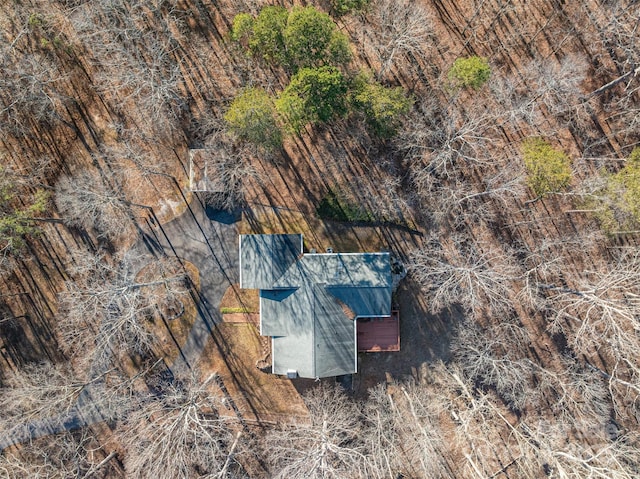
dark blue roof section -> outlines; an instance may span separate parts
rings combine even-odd
[[[325,288],[328,292],[345,305],[358,317],[372,317],[387,316],[391,310],[391,290],[388,286],[382,287],[355,287],[333,286]]]

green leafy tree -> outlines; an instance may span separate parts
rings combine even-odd
[[[349,62],[352,56],[350,44],[348,37],[340,32],[336,31],[332,36],[328,46],[328,57],[331,63],[335,65],[343,65]]]
[[[287,24],[288,13],[285,8],[277,6],[267,6],[262,9],[254,21],[248,14],[240,13],[234,19],[232,33],[232,38],[242,42],[242,38],[247,38],[248,47],[250,52],[255,56],[260,56],[268,61],[279,62],[285,61],[285,46],[283,34],[285,28]]]
[[[291,130],[297,134],[307,123],[327,122],[336,116],[344,116],[348,111],[346,98],[348,89],[347,81],[337,68],[330,66],[324,66],[317,68],[302,68],[292,77],[290,83],[282,93],[276,102],[277,111],[286,119]]]
[[[255,20],[250,14],[246,13],[240,13],[235,16],[233,20],[232,28],[230,36],[232,40],[245,43],[248,47],[248,41],[252,34],[254,28]]]
[[[40,231],[34,223],[34,215],[39,215],[45,211],[50,197],[45,190],[37,190],[31,198],[18,197],[17,184],[12,180],[11,175],[6,169],[0,167],[0,257],[20,250],[24,245],[25,236],[36,233]]]
[[[640,227],[640,147],[636,147],[632,152],[623,168],[615,174],[604,175],[594,192],[586,196],[585,206],[594,212],[603,229],[608,232],[635,230]]]
[[[307,109],[306,102],[302,96],[291,89],[287,88],[281,94],[276,101],[276,108],[278,112],[284,120],[287,133],[298,134],[306,124],[313,121]]]
[[[319,11],[312,6],[306,7],[294,7],[289,14],[286,27],[284,31],[284,39],[290,64],[294,67],[306,67],[324,64],[339,64],[347,62],[350,57],[349,42],[345,35],[338,31],[334,22],[327,14]]]
[[[332,0],[331,4],[332,6],[332,11],[338,16],[345,15],[354,12],[362,11],[366,9],[370,2],[370,0]]]
[[[345,34],[338,31],[335,24],[328,14],[319,11],[313,7],[295,7],[290,11],[278,6],[269,6],[262,9],[256,19],[246,13],[239,13],[234,19],[230,36],[235,41],[242,43],[252,55],[261,57],[268,61],[287,65],[293,69],[328,64],[345,64],[352,58],[349,41]]]
[[[256,88],[250,88],[245,90],[234,99],[224,117],[229,130],[239,138],[269,150],[279,148],[282,144],[282,134],[276,119],[274,102],[270,95],[262,89]]]
[[[478,89],[488,81],[491,71],[490,67],[486,58],[475,56],[464,58],[457,58],[448,73],[449,80],[457,87],[469,87],[474,89]]]
[[[367,73],[361,73],[354,79],[352,96],[351,101],[356,108],[363,112],[369,126],[375,134],[383,138],[390,138],[395,134],[400,123],[400,117],[408,112],[414,100],[407,96],[401,87],[388,88],[376,82]]]
[[[621,208],[628,212],[636,221],[640,221],[640,147],[636,147],[632,152],[624,168],[610,179],[610,185],[611,193],[618,192],[621,200],[620,204]]]
[[[548,143],[540,138],[529,138],[524,141],[522,145],[522,149],[524,161],[527,172],[527,184],[534,192],[539,199],[550,193],[558,192],[567,187],[571,180],[570,158],[562,151],[554,148]]]

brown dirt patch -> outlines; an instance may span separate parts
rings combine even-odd
[[[300,233],[304,235],[305,246],[306,250],[315,249],[322,252],[331,247],[336,252],[378,251],[388,246],[384,233],[384,228],[375,226],[356,226],[344,223],[320,220],[314,214],[306,213],[287,208],[260,206],[253,206],[250,211],[245,211],[239,229],[239,234],[257,234]]]
[[[225,315],[229,313],[257,313],[259,310],[259,294],[258,290],[254,290],[240,289],[239,284],[234,284],[227,289],[221,301],[220,306],[221,312]]]
[[[260,315],[257,313],[223,313],[223,322],[228,323],[247,323],[251,324],[258,329],[260,322]]]
[[[221,323],[215,330],[215,340],[210,341],[204,349],[199,365],[204,377],[213,372],[217,372],[222,379],[231,398],[242,413],[245,419],[262,422],[288,422],[297,417],[306,417],[307,411],[301,398],[290,380],[264,372],[256,367],[256,361],[260,360],[264,354],[264,343],[253,325],[245,323]]]
[[[186,210],[188,202],[192,200],[192,195],[187,189],[187,185],[183,175],[177,168],[169,173],[175,178],[158,174],[148,173],[139,169],[134,164],[126,168],[126,175],[124,185],[127,197],[134,203],[151,207],[160,223],[164,224],[179,216]]]

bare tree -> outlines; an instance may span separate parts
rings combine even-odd
[[[165,120],[172,112],[171,106],[180,101],[179,91],[180,83],[182,79],[179,66],[172,57],[172,46],[165,38],[147,32],[143,38],[145,42],[145,49],[127,50],[123,46],[115,44],[107,64],[102,58],[98,64],[102,71],[98,76],[99,88],[103,91],[109,93],[111,98],[115,100],[120,108],[126,108],[134,104],[145,112],[149,114],[151,120],[156,123]]]
[[[156,152],[150,153],[144,144],[152,143],[156,140],[139,131],[122,130],[121,125],[116,125],[116,129],[121,133],[120,140],[117,144],[109,145],[105,145],[105,152],[104,159],[105,163],[112,167],[117,171],[128,171],[133,166],[143,179],[153,184],[153,179],[158,176],[172,178],[169,168],[169,162],[158,162],[156,158]],[[163,151],[163,155],[172,155],[176,153],[167,149]]]
[[[124,461],[128,477],[142,478],[153,477],[163,478],[204,476],[213,478],[240,477],[243,469],[233,459],[240,452],[239,435],[234,436],[232,430],[237,421],[235,417],[225,417],[220,414],[221,399],[211,391],[217,376],[212,374],[202,382],[195,370],[184,378],[164,383],[159,395],[150,395],[142,400],[139,408],[128,416],[119,426],[116,433],[127,452]]]
[[[405,459],[400,446],[401,439],[399,415],[395,414],[396,410],[392,408],[393,401],[385,385],[379,385],[369,390],[369,395],[365,403],[363,411],[366,427],[365,437],[369,454],[369,460],[372,465],[372,471],[377,475],[374,477],[392,477],[397,476],[397,463]]]
[[[584,366],[580,366],[575,360],[565,359],[559,362],[560,368],[556,371],[546,368],[539,362],[532,361],[528,356],[532,346],[528,331],[522,326],[510,319],[481,329],[477,324],[468,321],[458,326],[458,335],[452,347],[456,359],[464,375],[475,383],[490,388],[494,388],[503,401],[513,409],[523,411],[529,408],[542,408],[550,411],[557,420],[563,419],[563,423],[581,426],[589,424],[594,428],[599,424],[602,429],[610,414],[607,404],[607,391],[601,376]]]
[[[20,158],[12,157],[13,164],[11,164],[9,158],[5,158],[1,171],[0,182],[3,188],[8,184],[10,184],[21,189],[38,188],[50,188],[48,181],[51,176],[56,170],[54,160],[51,156],[45,155],[29,158]]]
[[[584,14],[588,17],[584,20],[591,22],[598,27],[599,35],[597,41],[602,42],[602,46],[609,54],[615,68],[608,68],[607,74],[615,78],[596,89],[591,95],[599,95],[618,86],[625,88],[618,88],[618,93],[623,93],[613,101],[621,100],[630,107],[636,101],[632,100],[638,92],[638,87],[634,82],[634,78],[640,71],[640,60],[637,19],[640,12],[639,5],[623,2],[604,5],[601,10],[595,10],[585,9]]]
[[[437,312],[443,309],[452,307],[458,304],[471,314],[476,315],[484,311],[503,312],[510,310],[512,282],[518,278],[518,272],[514,265],[513,259],[508,254],[493,247],[489,247],[483,251],[478,246],[466,244],[458,238],[445,248],[435,237],[423,248],[412,252],[409,270],[423,287],[428,296],[432,311]]]
[[[588,438],[576,438],[574,430],[568,429],[560,422],[543,420],[535,424],[523,422],[515,426],[509,426],[511,437],[518,443],[512,447],[521,453],[514,462],[514,470],[519,477],[536,478],[543,475],[571,479],[587,478],[602,479],[630,479],[637,476],[639,458],[638,437],[636,432],[611,436],[605,431],[587,427]]]
[[[492,399],[490,394],[477,392],[462,372],[454,367],[447,368],[452,380],[439,381],[443,392],[455,387],[456,397],[455,401],[445,400],[445,406],[457,423],[456,442],[466,461],[464,475],[471,477],[495,477],[506,470],[520,477],[531,479],[548,476],[576,479],[585,477],[602,478],[630,478],[637,474],[638,454],[636,433],[625,435],[610,434],[614,431],[588,421],[566,423],[559,418],[550,418],[540,404],[537,409],[531,409],[531,414],[523,419],[515,420]]]
[[[1,428],[3,432],[3,437],[8,438],[17,430],[22,429],[23,422],[33,421],[39,419],[55,418],[60,419],[71,411],[84,385],[73,383],[71,371],[68,367],[53,365],[49,363],[39,366],[28,366],[8,376],[6,382],[0,390],[3,405],[2,420]]]
[[[273,468],[273,478],[303,478],[307,479],[322,478],[361,478],[368,477],[364,444],[360,437],[359,410],[340,388],[321,385],[308,392],[305,396],[305,402],[309,411],[309,424],[303,424],[299,422],[292,425],[283,425],[267,434],[268,456]]]
[[[6,382],[0,390],[0,397],[6,406],[0,416],[0,430],[2,434],[0,441],[0,450],[16,444],[26,443],[41,437],[61,433],[67,430],[78,429],[94,422],[99,422],[125,414],[130,406],[131,381],[114,369],[103,371],[96,375],[81,380],[67,365],[56,365],[49,363],[38,365],[30,365],[15,371],[6,377]]]
[[[128,111],[128,118],[134,118],[139,128],[147,128],[155,132],[169,132],[182,106],[180,91],[183,81],[179,64],[174,53],[178,46],[174,36],[179,35],[180,29],[172,12],[171,2],[158,2],[150,8],[156,13],[153,23],[149,24],[150,2],[115,0],[101,4],[99,8],[86,4],[74,10],[71,20],[76,29],[80,40],[93,56],[96,72],[97,89],[102,92],[122,111]]]
[[[464,372],[457,363],[453,362],[448,364],[436,363],[429,372],[428,378],[429,384],[438,392],[431,396],[430,406],[440,413],[440,419],[447,426],[446,418],[450,419],[452,428],[442,428],[451,432],[446,443],[450,452],[451,462],[455,462],[455,466],[452,465],[453,477],[498,477],[501,467],[510,464],[517,455],[517,451],[512,450],[505,442],[503,432],[510,424],[506,417],[510,413],[492,391],[477,388],[472,378],[466,377]]]
[[[52,125],[60,118],[59,113],[64,98],[60,91],[60,82],[64,79],[57,66],[48,58],[38,53],[26,55],[18,55],[15,50],[7,53],[0,50],[0,64],[4,73],[0,79],[0,132],[21,136],[35,127],[46,125]]]
[[[371,5],[370,30],[369,34],[381,65],[377,75],[381,79],[397,60],[397,58],[405,54],[414,54],[419,55],[430,45],[433,26],[430,14],[420,5],[408,0],[393,1],[389,0],[375,0]]]
[[[369,396],[363,411],[366,422],[366,428],[363,435],[367,443],[371,477],[385,478],[401,476],[416,477],[455,477],[447,462],[445,451],[446,447],[442,436],[443,432],[440,428],[439,411],[432,407],[431,393],[426,385],[412,381],[406,381],[400,384],[379,385],[369,391]]]
[[[571,285],[539,283],[538,287],[548,295],[547,304],[551,320],[550,329],[565,333],[571,345],[576,351],[589,357],[593,351],[599,351],[609,363],[611,373],[606,373],[614,388],[621,387],[625,391],[619,399],[621,405],[628,402],[625,398],[630,391],[634,397],[640,397],[640,365],[637,360],[639,350],[637,318],[640,313],[640,297],[635,293],[640,286],[640,256],[634,252],[623,252],[614,263],[600,269],[587,271]]]
[[[545,300],[544,295],[537,286],[541,283],[554,283],[560,280],[562,276],[563,270],[566,266],[566,257],[556,249],[556,245],[546,239],[533,246],[532,248],[522,243],[517,249],[517,253],[523,258],[520,265],[523,270],[522,279],[523,288],[518,292],[518,297],[521,302],[535,311],[543,310]]]
[[[404,157],[405,166],[409,172],[414,191],[419,199],[428,202],[435,191],[448,181],[454,181],[460,174],[461,170],[470,166],[481,166],[495,157],[491,144],[493,122],[487,112],[478,108],[464,111],[453,104],[443,108],[434,100],[423,100],[417,104],[413,111],[407,117],[404,126],[394,140],[396,147]]]
[[[112,184],[103,176],[96,172],[86,170],[70,176],[64,176],[57,181],[55,195],[55,202],[65,222],[69,225],[89,229],[94,229],[100,237],[116,238],[132,231],[136,210],[146,209],[146,206],[130,203],[121,191],[118,184]]]
[[[531,394],[533,366],[531,362],[524,356],[530,344],[526,329],[512,321],[505,321],[482,330],[479,326],[471,321],[466,321],[457,328],[458,334],[453,346],[454,355],[460,366],[464,375],[480,385],[495,389],[502,399],[511,407],[516,410],[523,410],[533,398]]]
[[[569,358],[564,358],[560,363],[561,367],[560,371],[553,371],[548,368],[542,368],[539,364],[533,363],[537,387],[535,394],[538,404],[546,404],[556,420],[587,444],[594,433],[604,435],[610,423],[612,411],[606,380],[602,375],[585,365],[579,364],[577,360]]]
[[[522,121],[535,126],[542,127],[545,122],[545,115],[550,114],[558,119],[568,121],[581,121],[582,116],[587,112],[582,105],[584,97],[581,86],[586,77],[588,66],[583,58],[573,55],[568,55],[559,62],[551,61],[532,61],[519,71],[520,75],[516,78],[497,75],[490,85],[492,92],[502,107],[501,111],[497,115],[508,123],[515,124]]]
[[[190,300],[189,291],[190,284],[186,272],[177,258],[138,258],[134,259],[125,257],[119,264],[112,264],[102,256],[89,253],[79,257],[74,279],[65,283],[66,289],[60,295],[62,314],[58,321],[57,330],[61,345],[68,353],[100,365],[110,364],[114,352],[146,356],[151,354],[157,339],[150,327],[150,320],[158,306]]]
[[[106,452],[88,430],[84,429],[72,432],[67,432],[31,441],[15,450],[8,450],[0,455],[0,474],[7,479],[19,479],[27,477],[34,479],[44,479],[70,477],[87,477],[102,479],[124,477],[123,471],[114,460],[115,452]]]
[[[491,175],[478,167],[478,176],[483,177],[480,190],[467,178],[458,176],[450,178],[447,182],[435,182],[429,186],[423,185],[424,190],[431,189],[429,200],[425,200],[435,220],[441,223],[448,221],[457,227],[461,227],[466,224],[475,224],[492,220],[503,211],[509,210],[517,200],[523,197],[526,192],[523,180],[524,171],[516,166],[501,170]]]
[[[207,139],[204,146],[207,151],[205,162],[205,168],[207,172],[207,191],[200,193],[207,204],[220,209],[233,210],[245,203],[245,193],[250,183],[261,181],[261,176],[250,160],[255,157],[255,152],[248,147],[235,142],[223,131],[214,131]]]
[[[455,202],[459,204],[475,204],[475,200],[479,198],[486,197],[490,198],[495,201],[501,207],[505,209],[513,204],[514,200],[521,198],[525,192],[522,180],[524,173],[523,168],[515,167],[498,171],[492,175],[483,175],[482,182],[483,189],[481,191],[469,192],[465,194],[458,192],[455,196]]]

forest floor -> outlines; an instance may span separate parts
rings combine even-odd
[[[446,361],[450,357],[449,344],[454,335],[456,325],[460,323],[463,317],[459,310],[445,311],[435,315],[430,313],[424,298],[419,292],[419,287],[409,278],[405,278],[400,284],[393,297],[394,307],[400,311],[400,352],[375,352],[359,353],[358,373],[354,377],[354,393],[360,397],[366,397],[368,390],[380,383],[402,380],[410,376],[418,380],[424,377],[424,370],[428,363],[440,360]]]
[[[255,300],[238,290],[238,235],[253,233],[303,233],[306,250],[349,252],[389,251],[409,267],[420,252],[453,268],[481,271],[489,292],[465,304],[468,283],[450,293],[442,311],[433,314],[433,282],[410,273],[392,297],[400,316],[400,352],[361,353],[352,391],[361,400],[373,386],[417,378],[439,417],[417,419],[413,408],[398,412],[396,423],[407,431],[398,436],[396,476],[445,477],[442,472],[404,473],[412,460],[430,466],[443,458],[458,464],[448,477],[525,477],[562,474],[562,461],[574,460],[575,478],[593,475],[601,457],[620,466],[633,453],[623,442],[591,433],[614,422],[621,432],[638,433],[638,348],[632,320],[639,315],[626,296],[637,287],[637,275],[618,290],[596,280],[615,278],[617,259],[638,249],[638,231],[619,231],[607,238],[578,200],[595,185],[620,169],[638,142],[638,2],[480,1],[374,1],[369,12],[335,19],[354,47],[353,72],[371,69],[384,86],[400,87],[417,101],[393,140],[375,138],[358,115],[314,126],[284,140],[282,151],[246,155],[256,175],[242,182],[246,204],[232,215],[215,215],[188,189],[188,149],[210,148],[215,153],[231,100],[250,85],[277,96],[289,84],[291,71],[248,56],[228,38],[233,17],[240,12],[256,13],[268,1],[58,2],[30,0],[8,3],[2,23],[3,93],[7,113],[0,122],[0,156],[20,181],[37,171],[15,198],[26,205],[39,184],[53,195],[41,230],[7,272],[0,307],[0,381],[20,366],[43,361],[64,362],[57,343],[57,326],[65,311],[59,297],[75,282],[82,290],[84,278],[73,271],[87,251],[106,253],[117,263],[123,253],[169,255],[193,264],[198,280],[190,307],[177,319],[155,323],[161,345],[156,352],[173,372],[198,369],[204,378],[216,372],[219,380],[210,390],[225,399],[224,413],[250,423],[287,423],[308,416],[301,394],[318,384],[312,380],[289,380],[265,372],[270,340],[259,336]],[[88,171],[99,180],[93,187],[113,188],[131,207],[132,220],[103,235],[95,223],[69,227],[74,214],[60,207],[63,179],[79,179]],[[572,180],[568,189],[535,200],[528,186],[522,147],[526,139],[539,136],[571,159]],[[488,58],[491,79],[481,89],[452,90],[447,73],[457,59],[473,55]],[[340,222],[320,219],[318,211],[324,200],[341,195],[372,222]],[[432,457],[422,443],[410,446],[421,420],[444,444]],[[557,427],[558,435],[530,433],[541,421]],[[422,9],[421,37],[405,33]],[[602,307],[612,321],[585,321]],[[314,3],[328,10],[329,1],[313,2],[275,2],[287,6]],[[574,291],[594,291],[594,307]],[[453,369],[437,378],[440,359]],[[491,444],[491,451],[477,452],[478,444]],[[452,269],[442,269],[441,277],[453,277]]]
[[[225,322],[216,326],[215,337],[210,340],[203,350],[199,363],[199,367],[205,376],[215,371],[222,378],[229,396],[241,413],[245,420],[261,422],[286,422],[306,416],[306,408],[290,381],[262,371],[256,367],[256,363],[264,354],[264,338],[260,337],[254,325],[249,323],[229,323]],[[233,416],[234,412],[230,406],[229,414]]]

